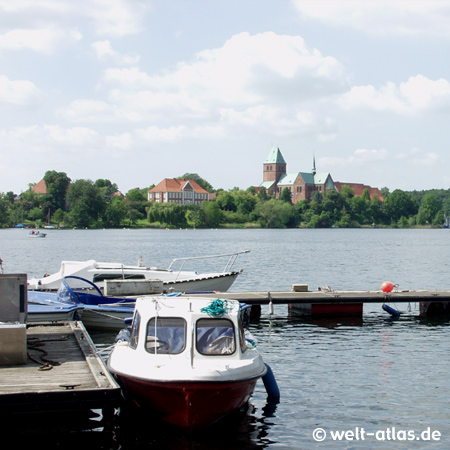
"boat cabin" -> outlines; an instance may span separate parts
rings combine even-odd
[[[163,298],[154,300],[148,299],[138,301],[131,328],[129,343],[130,347],[136,349],[142,346],[147,353],[161,355],[177,355],[192,347],[198,356],[231,356],[241,352],[245,352],[247,348],[244,326],[247,317],[246,306],[241,306],[239,302],[227,300],[212,300],[176,298],[175,308],[159,308],[159,302],[163,305],[168,301]],[[217,308],[222,308],[224,314],[219,317],[210,316],[217,313]],[[142,312],[145,305],[145,310],[153,309],[153,313],[149,315]],[[143,319],[144,313],[148,320]]]

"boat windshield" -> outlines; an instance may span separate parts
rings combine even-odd
[[[130,337],[129,342],[130,347],[136,349],[138,344],[138,339],[141,321],[141,317],[139,313],[139,312],[136,311],[133,321],[131,329]]]
[[[235,341],[235,336],[233,324],[230,320],[221,318],[219,319],[210,318],[199,319],[196,324],[197,346],[198,352],[205,355],[229,355],[234,353],[236,348]]]
[[[183,352],[185,348],[186,338],[186,322],[183,318],[157,317],[150,320],[147,327],[146,349],[149,353],[158,354],[177,354]]]

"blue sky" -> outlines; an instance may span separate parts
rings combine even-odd
[[[258,186],[262,181],[262,163],[273,145],[280,147],[289,172],[310,171],[314,154],[318,172],[330,172],[335,181],[364,183],[380,188],[416,190],[450,187],[449,157],[450,81],[450,2],[443,0],[161,0],[13,0],[0,0],[0,192],[23,192],[49,170],[64,171],[73,180],[106,178],[117,184],[122,192],[159,183],[163,178],[180,176],[187,172],[197,173],[217,188]]]

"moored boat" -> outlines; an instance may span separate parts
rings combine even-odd
[[[128,339],[117,342],[107,361],[108,368],[121,385],[126,399],[141,408],[143,412],[188,431],[193,431],[209,425],[245,404],[250,398],[258,379],[267,375],[268,369],[252,342],[247,342],[243,325],[243,308],[237,301],[186,297],[182,298],[158,297],[144,297],[138,299]]]
[[[83,309],[82,321],[87,330],[119,330],[123,328],[124,324],[124,320],[133,317],[136,298],[130,297],[126,298],[105,296],[101,290],[93,283],[80,277],[70,276],[63,278],[59,289],[56,294],[57,300],[62,304],[69,305],[73,305]],[[30,292],[40,293],[40,291],[28,291]]]
[[[176,258],[172,260],[167,269],[152,267],[146,267],[142,260],[135,266],[118,263],[98,262],[94,260],[82,261],[63,261],[58,272],[39,278],[34,277],[28,280],[28,290],[58,290],[63,278],[67,276],[77,276],[88,280],[103,288],[106,280],[161,280],[164,292],[209,291],[215,291],[226,292],[231,286],[242,270],[233,270],[232,268],[238,255],[249,251],[244,251],[227,254],[186,258]],[[183,269],[186,264],[192,261],[223,258],[228,258],[223,271],[209,272],[187,271]]]
[[[71,303],[67,303],[61,302],[56,293],[33,291],[29,291],[27,297],[27,323],[59,322],[72,321],[80,320],[84,309],[82,305]]]

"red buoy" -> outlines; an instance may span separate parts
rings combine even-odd
[[[384,281],[381,286],[381,290],[386,293],[392,292],[392,291],[394,288],[394,284],[388,281]]]

